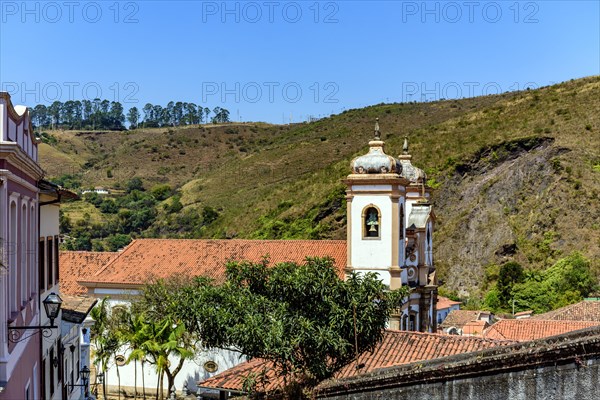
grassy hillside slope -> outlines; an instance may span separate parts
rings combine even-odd
[[[427,171],[430,185],[436,188],[434,202],[438,216],[435,253],[440,274],[449,289],[472,292],[484,282],[486,272],[496,264],[513,258],[527,267],[545,268],[563,254],[578,249],[589,257],[600,258],[600,77],[589,77],[536,90],[467,99],[405,104],[385,104],[349,111],[314,123],[283,126],[253,123],[195,127],[150,129],[127,132],[48,132],[50,138],[40,151],[43,166],[51,178],[73,173],[85,186],[123,187],[134,175],[142,178],[147,189],[159,183],[167,183],[176,189],[184,209],[170,213],[160,206],[157,221],[142,234],[149,236],[271,238],[345,238],[345,217],[343,177],[348,174],[350,158],[365,152],[372,134],[374,119],[379,116],[387,153],[399,154],[403,137],[409,136],[413,163]],[[207,206],[218,211],[219,217],[199,230],[187,229],[184,222]],[[75,203],[64,207],[74,220],[81,218],[82,208]]]

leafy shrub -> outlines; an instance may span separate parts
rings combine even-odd
[[[590,261],[576,251],[569,256],[559,260],[550,268],[542,272],[530,272],[528,277],[523,283],[515,284],[512,292],[517,310],[526,310],[530,309],[537,313],[543,313],[581,300],[597,289],[597,284],[590,267]]]
[[[151,193],[156,199],[157,200],[161,201],[166,199],[170,196],[172,195],[172,189],[170,185],[166,184],[160,184],[162,185],[158,185],[154,186],[151,190]]]

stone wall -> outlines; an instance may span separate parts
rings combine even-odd
[[[600,398],[600,326],[546,339],[419,363],[384,369],[357,377],[330,382],[319,390],[318,398],[336,400],[395,400],[399,399],[466,400],[556,400],[571,399],[583,400]]]

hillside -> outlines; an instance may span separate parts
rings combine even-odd
[[[438,216],[435,253],[440,276],[450,291],[475,292],[486,279],[486,271],[505,260],[515,260],[530,268],[546,268],[560,256],[577,250],[594,259],[596,268],[600,265],[600,77],[590,77],[539,89],[478,98],[421,103],[385,104],[349,111],[313,123],[283,126],[254,123],[148,129],[129,132],[48,132],[40,151],[42,164],[50,178],[65,178],[65,173],[85,187],[101,186],[123,189],[134,176],[140,177],[146,189],[165,183],[178,191],[156,207],[157,214],[151,226],[138,234],[148,236],[271,238],[345,238],[345,211],[342,178],[348,174],[350,158],[366,151],[375,118],[379,116],[388,154],[400,154],[402,138],[409,135],[414,164],[424,168],[435,191],[434,202]],[[64,210],[74,224],[84,216],[94,223],[108,223],[112,217],[85,201],[65,205]],[[170,207],[179,201],[183,207]]]

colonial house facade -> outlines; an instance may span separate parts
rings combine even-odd
[[[40,325],[40,305],[38,285],[37,251],[38,225],[38,191],[37,182],[42,178],[43,172],[38,163],[38,144],[34,137],[28,112],[25,106],[13,106],[8,93],[0,92],[0,292],[0,399],[20,399],[31,400],[40,398],[40,336],[27,331],[17,340],[10,335],[21,333],[10,328],[20,326]]]
[[[66,399],[71,383],[80,384],[65,379],[63,333],[71,333],[72,329],[63,330],[61,311],[51,321],[43,306],[44,300],[52,298],[60,307],[58,251],[59,222],[58,213],[61,200],[76,195],[43,179],[44,173],[38,162],[38,142],[34,137],[28,109],[23,106],[13,106],[9,94],[0,91],[0,323],[0,400],[18,399],[31,400],[37,399],[52,400]]]

